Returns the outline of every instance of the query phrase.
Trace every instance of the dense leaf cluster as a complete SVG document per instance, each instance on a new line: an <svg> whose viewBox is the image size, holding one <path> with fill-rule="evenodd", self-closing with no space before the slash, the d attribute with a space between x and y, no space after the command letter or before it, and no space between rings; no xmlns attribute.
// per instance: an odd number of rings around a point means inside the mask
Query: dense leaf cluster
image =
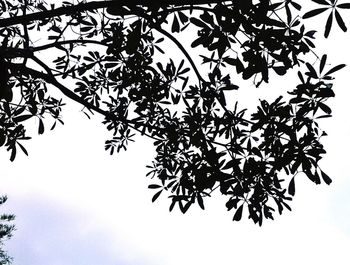
<svg viewBox="0 0 350 265"><path fill-rule="evenodd" d="M176 204L184 213L196 202L204 210L204 199L218 189L227 199L226 208L234 211L233 220L240 220L245 207L248 211L247 216L261 225L264 218L272 219L275 207L281 213L295 193L295 176L301 173L318 185L322 180L328 184L332 181L320 168L319 162L325 151L319 139L327 134L319 127L318 120L332 115L326 100L334 95L332 88L333 73L345 66L326 67L327 56L318 57L314 51L315 30L307 30L302 17L302 3L295 1L244 0L226 1L183 1L167 0L158 5L153 1L83 1L77 4L65 0L60 7L37 0L1 1L0 10L0 71L2 77L0 87L0 145L11 151L11 160L15 159L17 146L28 154L21 141L29 139L25 129L28 120L36 119L39 125L38 134L44 133L47 119L51 120L51 130L58 122L63 123L61 116L63 101L50 95L50 87L55 86L67 97L82 105L84 113L89 117L95 113L103 114L105 125L112 135L104 147L112 154L126 148L136 132L153 139L157 154L149 168L149 174L156 182L148 187L156 190L152 202L167 191L171 200L170 211ZM250 118L230 96L239 88L232 80L240 76L244 79L251 79L257 87L275 74L284 75L295 66L299 68L298 74L300 81L289 94L270 103L263 99ZM310 18L331 8L331 13L326 23L325 36L329 36L333 15L343 31L346 27L337 9L349 8L349 4L337 4L337 1L312 0L322 8L305 13L304 18ZM43 37L39 42L33 42L36 31ZM178 50L172 54L166 53L172 44ZM51 60L47 59L53 52L58 55ZM318 61L319 68L307 61ZM288 185L282 182L288 178ZM195 50L200 52L198 59Z"/></svg>

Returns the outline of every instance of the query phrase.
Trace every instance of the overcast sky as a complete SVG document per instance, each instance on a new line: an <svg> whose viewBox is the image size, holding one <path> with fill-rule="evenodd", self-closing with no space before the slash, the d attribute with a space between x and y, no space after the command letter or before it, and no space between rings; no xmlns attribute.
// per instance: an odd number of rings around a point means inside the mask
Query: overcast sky
<svg viewBox="0 0 350 265"><path fill-rule="evenodd" d="M110 157L104 150L104 141L109 135L97 116L91 120L86 119L77 106L71 103L64 112L65 125L41 136L36 136L26 145L29 152L29 157L20 154L12 164L9 160L9 154L1 150L0 194L8 194L9 200L0 212L15 213L17 230L6 246L16 265L34 264L39 265L158 265L199 264L203 265L222 264L284 264L349 264L350 230L350 175L349 171L350 131L349 106L350 92L349 84L350 68L348 67L337 74L334 89L337 97L329 101L335 117L320 123L329 136L322 140L328 153L322 161L322 168L334 179L330 187L324 184L317 186L301 175L296 180L296 196L291 204L293 211L275 216L276 221L266 221L261 228L249 221L232 222L232 213L226 211L223 198L218 197L206 201L206 211L193 206L185 216L176 211L168 213L169 201L163 196L155 203L151 203L153 191L146 188L151 182L145 176L147 170L145 166L152 161L154 154L152 143L144 138L139 138L126 151ZM318 51L329 53L329 63L350 63L350 34L340 35L336 30L328 41L320 39ZM294 75L272 82L273 90L293 87ZM258 89L255 97L271 96L269 85Z"/></svg>

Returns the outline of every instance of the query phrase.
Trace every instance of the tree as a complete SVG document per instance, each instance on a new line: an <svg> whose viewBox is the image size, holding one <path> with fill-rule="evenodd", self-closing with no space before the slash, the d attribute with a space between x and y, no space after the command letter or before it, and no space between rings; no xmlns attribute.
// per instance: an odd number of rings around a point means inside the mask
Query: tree
<svg viewBox="0 0 350 265"><path fill-rule="evenodd" d="M4 244L4 240L11 238L12 234L12 233L15 229L14 225L8 223L14 220L14 215L2 214L0 217L0 264L4 265L9 264L10 264L12 259L8 256L7 252L3 249L2 248ZM6 196L2 196L1 198L0 196L0 205L1 205L7 201L7 197Z"/></svg>
<svg viewBox="0 0 350 265"><path fill-rule="evenodd" d="M248 211L247 216L260 225L264 218L272 219L276 206L280 215L295 193L295 176L304 175L317 185L322 181L330 185L331 180L318 164L325 151L319 140L327 134L319 127L318 120L332 116L326 100L334 95L332 88L333 73L346 66L342 64L331 68L327 62L327 55L318 56L314 50L315 30L307 30L303 20L330 10L323 35L328 38L334 19L343 31L348 30L338 10L350 8L348 3L338 4L336 0L311 0L319 7L306 13L301 11L301 5L295 1L243 0L226 1L208 0L175 0L153 1L149 0L65 1L59 4L36 0L0 1L0 34L1 38L0 57L1 82L0 87L0 145L10 151L10 160L14 161L18 149L29 155L22 142L30 139L26 130L29 120L38 120L38 134L43 134L48 125L53 130L58 122L63 124L61 113L64 101L53 96L51 91L54 86L66 97L80 104L88 119L96 113L104 117L103 123L111 133L111 138L105 142L105 149L112 154L126 148L136 133L153 139L157 154L149 168L148 176L157 182L148 187L155 190L153 202L163 193L169 193L171 200L170 211L177 205L184 214L196 202L204 210L204 200L217 190L227 197L226 209L234 211L233 220L240 221L245 207ZM291 69L298 69L299 84L284 97L280 96L273 103L262 100L250 119L234 98L237 87L232 78L250 79L258 86L269 81L270 76L287 74ZM167 49L171 44L177 48L176 54L167 54ZM51 60L52 53L58 56ZM288 184L281 183L287 178Z"/></svg>

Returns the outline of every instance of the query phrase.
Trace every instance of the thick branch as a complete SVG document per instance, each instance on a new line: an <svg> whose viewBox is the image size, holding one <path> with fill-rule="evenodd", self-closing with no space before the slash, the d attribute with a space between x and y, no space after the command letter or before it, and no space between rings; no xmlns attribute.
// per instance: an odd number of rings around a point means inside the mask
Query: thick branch
<svg viewBox="0 0 350 265"><path fill-rule="evenodd" d="M86 101L67 88L61 83L57 81L53 75L47 74L27 67L23 67L23 65L22 64L18 64L10 63L12 64L8 64L9 69L18 72L22 74L25 73L41 79L53 85L59 89L64 95L73 100L81 104L87 108L96 111L96 112L101 114L104 116L108 116L108 112L104 111L90 103ZM35 62L39 63L41 66L45 66L37 61Z"/></svg>
<svg viewBox="0 0 350 265"><path fill-rule="evenodd" d="M27 24L33 21L49 19L55 17L66 15L71 15L78 12L91 11L98 9L110 7L111 8L120 8L124 6L131 8L131 14L132 12L132 7L138 6L151 7L161 6L168 5L178 6L189 5L189 9L193 5L215 4L227 1L209 0L164 0L160 1L148 0L110 0L108 1L95 1L87 3L82 3L77 5L67 6L45 11L37 12L30 14L19 16L12 17L0 20L0 27L6 27L19 24Z"/></svg>

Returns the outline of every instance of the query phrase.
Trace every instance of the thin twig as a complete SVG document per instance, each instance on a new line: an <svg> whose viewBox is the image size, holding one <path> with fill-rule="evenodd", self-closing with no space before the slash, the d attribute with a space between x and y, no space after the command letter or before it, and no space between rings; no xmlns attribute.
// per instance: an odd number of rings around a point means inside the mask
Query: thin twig
<svg viewBox="0 0 350 265"><path fill-rule="evenodd" d="M75 43L84 44L93 44L105 46L109 46L108 45L101 42L102 41L91 40L77 39L75 40L69 40L57 42L50 43L42 46L32 47L30 47L31 51L35 52L52 48L57 48L57 46L71 44L77 44Z"/></svg>
<svg viewBox="0 0 350 265"><path fill-rule="evenodd" d="M152 27L162 34L168 38L179 48L191 65L193 70L195 71L196 75L200 82L205 82L205 80L201 75L196 65L187 51L179 41L173 36L168 32L164 30L160 27L158 26L152 25Z"/></svg>
<svg viewBox="0 0 350 265"><path fill-rule="evenodd" d="M155 140L161 140L144 132L143 132L135 127L136 123L132 121L125 118L115 116L107 111L103 110L96 106L86 101L82 98L70 90L57 80L51 72L50 68L37 58L33 57L32 59L42 67L48 73L44 73L27 67L24 68L22 64L8 63L8 67L12 69L22 73L26 73L41 79L53 85L59 89L64 95L76 102L79 103L88 109L97 112L103 116L116 121L121 122L126 124L135 130ZM159 130L160 129L148 125L144 125L153 129Z"/></svg>

